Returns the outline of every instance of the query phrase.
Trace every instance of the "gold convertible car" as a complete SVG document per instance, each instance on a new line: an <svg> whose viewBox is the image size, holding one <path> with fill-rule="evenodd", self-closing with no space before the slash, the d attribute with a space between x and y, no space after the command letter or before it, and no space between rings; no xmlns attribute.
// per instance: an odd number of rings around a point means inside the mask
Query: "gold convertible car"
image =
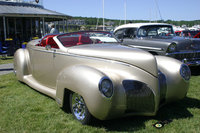
<svg viewBox="0 0 200 133"><path fill-rule="evenodd" d="M188 66L175 59L163 56L154 56L146 51L140 49L124 46L118 43L118 40L113 37L111 33L102 31L86 31L82 32L77 32L54 35L48 35L40 40L34 40L29 42L26 49L18 49L15 54L14 59L14 71L18 80L27 84L34 89L55 99L59 106L70 110L75 118L83 124L89 124L94 118L104 120L120 117L134 115L143 115L150 116L155 115L159 108L164 104L184 98L188 91L190 75L190 70Z"/></svg>

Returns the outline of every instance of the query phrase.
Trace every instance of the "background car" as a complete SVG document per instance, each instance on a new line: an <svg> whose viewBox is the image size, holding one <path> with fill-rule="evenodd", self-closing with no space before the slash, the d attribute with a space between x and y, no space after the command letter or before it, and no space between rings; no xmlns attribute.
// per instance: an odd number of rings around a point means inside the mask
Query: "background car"
<svg viewBox="0 0 200 133"><path fill-rule="evenodd" d="M146 51L121 45L117 41L109 32L93 32L81 32L69 33L58 35L47 35L41 40L34 40L28 43L27 48L17 50L14 57L14 70L18 80L27 84L34 89L55 99L59 106L68 110L71 111L74 117L83 124L89 124L94 118L104 120L132 115L145 115L150 116L155 115L159 108L163 105L170 102L182 99L186 96L188 90L190 75L190 70L188 66L175 59L161 56L154 56Z"/></svg>
<svg viewBox="0 0 200 133"><path fill-rule="evenodd" d="M158 23L136 23L134 24L128 24L122 25L116 28L114 31L115 36L122 41L122 43L131 47L140 48L148 51L154 55L164 55L166 56L175 58L185 63L190 66L199 66L200 64L200 40L198 39L192 39L179 37L175 37L172 25L168 24Z"/></svg>
<svg viewBox="0 0 200 133"><path fill-rule="evenodd" d="M188 30L185 30L181 31L175 31L176 36L184 37L193 38L199 38L200 32L200 31L192 31Z"/></svg>

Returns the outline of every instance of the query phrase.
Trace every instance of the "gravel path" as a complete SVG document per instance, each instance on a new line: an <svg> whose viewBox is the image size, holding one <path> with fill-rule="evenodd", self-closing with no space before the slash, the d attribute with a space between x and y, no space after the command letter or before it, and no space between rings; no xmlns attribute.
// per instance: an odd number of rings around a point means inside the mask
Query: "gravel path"
<svg viewBox="0 0 200 133"><path fill-rule="evenodd" d="M0 75L8 74L9 73L13 72L13 63L9 63L11 64L6 64L0 65Z"/></svg>

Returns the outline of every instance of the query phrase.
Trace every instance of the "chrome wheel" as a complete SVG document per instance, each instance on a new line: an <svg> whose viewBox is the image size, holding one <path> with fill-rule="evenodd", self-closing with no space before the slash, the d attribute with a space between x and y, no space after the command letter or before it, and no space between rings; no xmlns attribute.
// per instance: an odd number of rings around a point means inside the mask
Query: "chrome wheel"
<svg viewBox="0 0 200 133"><path fill-rule="evenodd" d="M85 119L86 115L86 107L84 101L82 97L76 93L73 93L72 96L71 102L71 106L72 112L76 118L77 119L81 121Z"/></svg>

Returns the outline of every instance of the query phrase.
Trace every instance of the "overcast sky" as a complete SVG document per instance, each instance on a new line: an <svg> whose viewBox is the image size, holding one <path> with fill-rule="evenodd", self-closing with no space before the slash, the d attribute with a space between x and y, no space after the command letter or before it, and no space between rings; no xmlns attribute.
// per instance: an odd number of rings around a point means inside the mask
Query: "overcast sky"
<svg viewBox="0 0 200 133"><path fill-rule="evenodd" d="M172 20L200 20L200 0L108 0L104 0L105 14L105 18L114 19L124 19L125 17L124 3L126 2L127 11L127 15L126 15L128 20L155 20L163 18L165 20L171 19ZM103 17L102 4L103 6L103 0L43 0L43 4L45 8L52 10L69 15L73 16L92 17ZM157 7L159 7L161 15L161 17L160 16L159 12ZM154 1L157 1L158 5L159 6L156 6L156 2Z"/></svg>

